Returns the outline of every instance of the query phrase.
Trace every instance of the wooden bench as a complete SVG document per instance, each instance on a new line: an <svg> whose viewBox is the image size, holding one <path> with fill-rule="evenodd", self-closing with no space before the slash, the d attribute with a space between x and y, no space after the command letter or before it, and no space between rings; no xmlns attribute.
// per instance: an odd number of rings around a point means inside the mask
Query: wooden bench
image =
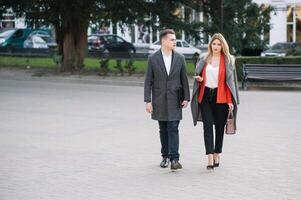
<svg viewBox="0 0 301 200"><path fill-rule="evenodd" d="M245 91L247 89L247 85L246 84L248 80L272 81L300 81L301 79L301 65L299 64L244 64L243 67L243 74L242 87Z"/></svg>

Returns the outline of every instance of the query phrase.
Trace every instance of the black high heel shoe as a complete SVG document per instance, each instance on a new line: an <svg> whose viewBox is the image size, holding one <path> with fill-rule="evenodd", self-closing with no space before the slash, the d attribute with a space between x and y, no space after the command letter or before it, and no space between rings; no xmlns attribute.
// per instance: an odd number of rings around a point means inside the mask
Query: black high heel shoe
<svg viewBox="0 0 301 200"><path fill-rule="evenodd" d="M207 165L206 169L209 170L214 170L214 165Z"/></svg>
<svg viewBox="0 0 301 200"><path fill-rule="evenodd" d="M215 160L213 166L215 167L219 167L219 163L216 163Z"/></svg>

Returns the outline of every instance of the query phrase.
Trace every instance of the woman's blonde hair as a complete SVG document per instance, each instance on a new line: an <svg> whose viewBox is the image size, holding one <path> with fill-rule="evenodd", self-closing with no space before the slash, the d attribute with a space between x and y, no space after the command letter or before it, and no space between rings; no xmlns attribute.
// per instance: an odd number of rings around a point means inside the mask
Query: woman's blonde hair
<svg viewBox="0 0 301 200"><path fill-rule="evenodd" d="M211 46L214 40L218 39L221 43L222 48L221 51L226 57L229 63L232 63L230 64L234 65L234 56L231 55L229 51L229 47L227 42L223 36L223 35L219 33L215 33L212 37L208 45L208 51L206 56L206 60L207 62L210 61L213 55L212 47Z"/></svg>

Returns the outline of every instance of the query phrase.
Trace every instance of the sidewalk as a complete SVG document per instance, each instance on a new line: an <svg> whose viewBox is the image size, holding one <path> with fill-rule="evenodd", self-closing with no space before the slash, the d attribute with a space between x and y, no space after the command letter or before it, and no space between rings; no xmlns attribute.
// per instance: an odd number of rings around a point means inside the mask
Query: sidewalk
<svg viewBox="0 0 301 200"><path fill-rule="evenodd" d="M301 93L292 91L240 91L240 102L238 113L238 133L233 136L225 135L220 167L209 173L205 168L207 164L205 156L201 123L194 127L189 107L183 110L183 119L180 124L180 160L184 168L176 172L160 168L160 145L157 121L150 120L150 116L145 111L145 105L143 101L143 87L126 86L122 87L100 84L89 84L52 81L39 77L33 77L27 80L0 79L0 200L155 200L271 200L299 200L301 196L301 162L298 156L301 152L300 121L301 108L300 103Z"/></svg>
<svg viewBox="0 0 301 200"><path fill-rule="evenodd" d="M30 69L8 68L0 68L0 79L17 80L35 80L46 81L67 82L72 83L95 84L111 85L122 86L140 86L140 87L144 85L144 74L135 74L130 76L125 73L123 77L119 74L110 74L106 76L99 76L96 71L92 72L85 72L78 74L62 73L58 73L52 70L46 69ZM301 90L301 82L247 82L248 90L266 90L264 89L273 90ZM188 76L189 85L192 89L193 81L194 81L192 77ZM241 83L239 83L239 87L241 87Z"/></svg>
<svg viewBox="0 0 301 200"><path fill-rule="evenodd" d="M40 80L45 81L68 82L73 83L96 84L114 85L135 86L143 86L144 78L144 74L135 74L129 77L126 73L124 76L111 74L107 76L100 76L95 72L77 74L63 73L57 73L52 70L44 69L27 69L5 68L0 68L0 79L25 80Z"/></svg>

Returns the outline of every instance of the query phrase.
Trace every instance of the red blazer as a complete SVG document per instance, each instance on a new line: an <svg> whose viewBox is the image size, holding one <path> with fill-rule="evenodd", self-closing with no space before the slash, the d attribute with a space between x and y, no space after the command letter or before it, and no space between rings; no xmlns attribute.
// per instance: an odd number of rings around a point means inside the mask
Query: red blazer
<svg viewBox="0 0 301 200"><path fill-rule="evenodd" d="M218 79L217 100L216 104L217 103L232 103L232 99L231 92L229 88L226 83L226 68L224 55L223 53L220 57L220 61ZM206 79L206 69L207 65L206 63L200 75L201 76L203 77L203 81L200 84L199 94L198 98L198 102L201 103L204 94Z"/></svg>

